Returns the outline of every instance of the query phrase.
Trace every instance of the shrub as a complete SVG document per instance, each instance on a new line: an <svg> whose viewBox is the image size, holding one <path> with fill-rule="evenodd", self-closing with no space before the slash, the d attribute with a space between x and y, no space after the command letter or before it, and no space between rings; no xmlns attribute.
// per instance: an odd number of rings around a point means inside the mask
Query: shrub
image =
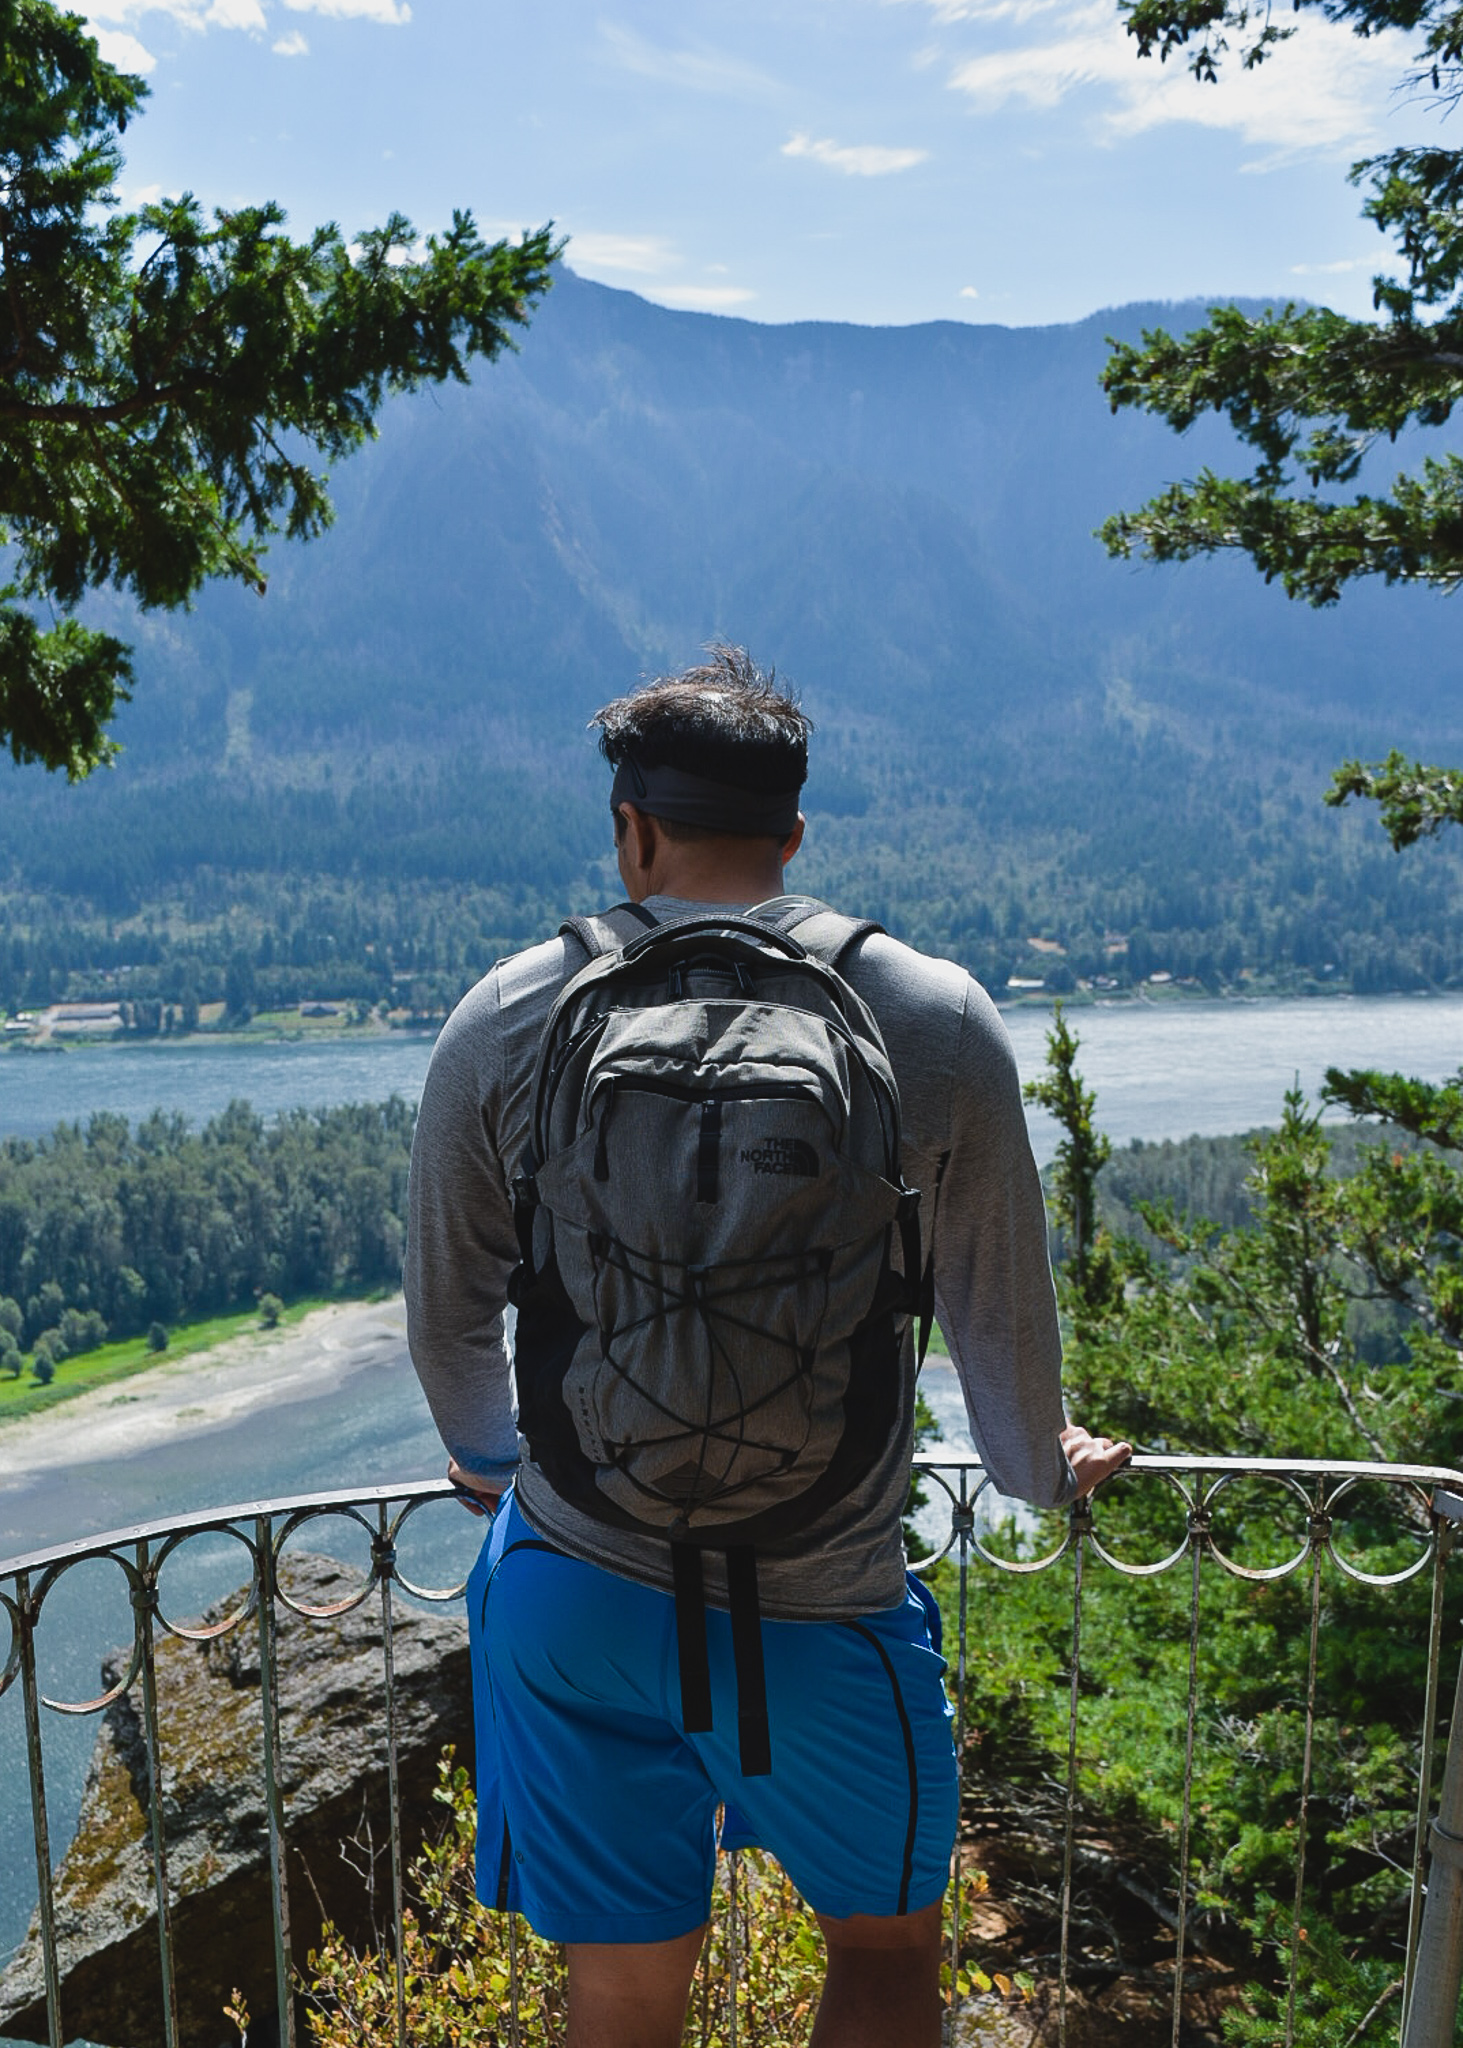
<svg viewBox="0 0 1463 2048"><path fill-rule="evenodd" d="M169 1338L168 1330L162 1322L154 1321L150 1326L147 1333L147 1347L150 1352L161 1353L167 1349Z"/></svg>
<svg viewBox="0 0 1463 2048"><path fill-rule="evenodd" d="M565 2040L566 1980L563 1949L534 1935L521 1920L486 1910L475 1897L473 1863L477 1811L465 1770L455 1767L450 1749L442 1759L435 1798L446 1810L445 1833L412 1865L405 1928L406 2038L423 2046L472 2041L476 2048L504 2048L515 2038L548 2048ZM684 2040L692 2048L774 2048L807 2048L822 1984L825 1951L817 1922L772 1858L747 1850L736 1859L721 1858L711 1926L693 1985ZM390 1952L356 1954L329 1925L302 1981L312 2048L386 2048L397 2040L393 1961ZM962 1962L957 1990L961 1999L993 1992L992 1978ZM969 1869L962 1874L962 1915L987 1887L983 1873ZM1029 1981L998 1979L999 2003L1029 1995ZM739 1963L735 2023L732 2027L730 1954L733 1922ZM512 2028L509 1992L517 1972L518 2030Z"/></svg>
<svg viewBox="0 0 1463 2048"><path fill-rule="evenodd" d="M59 1326L67 1357L79 1355L97 1348L106 1341L107 1327L104 1317L95 1310L83 1311L68 1307L63 1313Z"/></svg>
<svg viewBox="0 0 1463 2048"><path fill-rule="evenodd" d="M42 1362L52 1368L67 1356L67 1348L59 1328L44 1329L37 1337L32 1348L34 1364L33 1368L39 1377L39 1367Z"/></svg>
<svg viewBox="0 0 1463 2048"><path fill-rule="evenodd" d="M265 1329L273 1329L278 1326L283 1310L283 1303L278 1295L267 1292L259 1296L258 1307L261 1324Z"/></svg>

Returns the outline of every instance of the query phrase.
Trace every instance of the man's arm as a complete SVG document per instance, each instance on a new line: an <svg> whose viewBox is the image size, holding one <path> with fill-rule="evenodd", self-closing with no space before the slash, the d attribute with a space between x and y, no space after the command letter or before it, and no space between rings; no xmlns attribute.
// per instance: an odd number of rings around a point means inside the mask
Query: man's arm
<svg viewBox="0 0 1463 2048"><path fill-rule="evenodd" d="M972 1433L983 1461L1001 1491L1040 1506L1055 1506L1091 1490L1131 1455L1131 1448L1067 1423L1061 1388L1061 1343L1050 1266L1045 1201L1029 1141L1015 1062L1004 1026L988 996L970 980L952 1079L948 1160L936 1209L933 1249L937 1315L962 1384Z"/></svg>
<svg viewBox="0 0 1463 2048"><path fill-rule="evenodd" d="M414 1136L404 1280L411 1356L449 1456L449 1477L490 1506L517 1469L518 1447L503 1321L507 1280L518 1256L507 1178L494 1144L503 1087L503 1044L496 970L467 995L448 1020L433 1052Z"/></svg>

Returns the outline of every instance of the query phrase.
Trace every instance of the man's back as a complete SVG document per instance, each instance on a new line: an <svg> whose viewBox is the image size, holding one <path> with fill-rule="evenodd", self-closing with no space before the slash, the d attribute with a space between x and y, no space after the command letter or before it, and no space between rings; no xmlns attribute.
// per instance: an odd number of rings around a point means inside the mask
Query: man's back
<svg viewBox="0 0 1463 2048"><path fill-rule="evenodd" d="M1071 1484L1060 1448L1059 1342L1046 1252L1043 1198L1030 1154L1010 1045L993 1005L965 971L874 933L855 947L842 970L879 1024L901 1094L904 1178L921 1192L921 1226L926 1255L933 1249L937 1304L984 1458L1004 1490L1031 1500L1057 1502ZM586 957L576 939L560 937L502 962L464 999L443 1033L422 1107L415 1168L408 1292L413 1352L444 1437L468 1470L509 1454L501 1427L488 1439L473 1404L501 1405L504 1391L482 1385L482 1317L498 1314L517 1249L508 1190L528 1136L530 1087L540 1034L556 995ZM758 1557L763 1611L786 1619L850 1617L893 1605L903 1596L901 1518L907 1496L914 1407L914 1349L911 1335L902 1356L901 1423L870 1476L798 1540L795 1554ZM518 1497L538 1527L569 1552L654 1586L672 1584L665 1544L611 1528L562 1501L528 1462L517 1477ZM746 908L652 896L644 907L661 922ZM707 1557L707 1591L713 1602L725 1597L718 1559ZM465 1219L475 1245L461 1242Z"/></svg>

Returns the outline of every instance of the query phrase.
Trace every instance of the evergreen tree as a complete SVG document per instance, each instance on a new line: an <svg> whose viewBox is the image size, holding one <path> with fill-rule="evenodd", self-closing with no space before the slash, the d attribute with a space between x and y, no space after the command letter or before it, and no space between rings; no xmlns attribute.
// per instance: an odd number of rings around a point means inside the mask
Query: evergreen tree
<svg viewBox="0 0 1463 2048"><path fill-rule="evenodd" d="M1181 433L1208 410L1222 414L1257 459L1248 477L1222 477L1205 468L1193 482L1172 485L1140 510L1113 515L1100 531L1111 554L1174 562L1227 549L1247 554L1267 579L1279 578L1289 594L1319 605L1334 603L1347 583L1368 575L1453 589L1463 577L1463 457L1427 456L1418 471L1395 478L1389 491L1348 494L1371 450L1408 429L1443 427L1463 393L1463 151L1429 147L1397 149L1352 165L1351 180L1370 186L1363 214L1393 242L1404 276L1376 275L1373 284L1374 320L1352 320L1325 308L1286 306L1249 317L1231 305L1211 308L1210 324L1179 340L1160 329L1144 333L1141 346L1114 344L1102 381L1112 405L1152 411ZM1199 80L1214 82L1231 37L1241 37L1244 68L1265 62L1296 27L1253 0L1119 0L1141 57L1189 51L1189 67ZM1394 26L1419 37L1409 87L1447 105L1463 87L1463 8L1449 0L1292 0L1295 14L1310 8L1366 37Z"/></svg>
<svg viewBox="0 0 1463 2048"><path fill-rule="evenodd" d="M332 518L324 474L313 464L347 455L369 437L384 398L451 377L465 382L473 357L494 358L547 286L557 250L549 228L489 246L464 211L419 251L414 227L400 214L350 240L333 224L293 242L276 203L216 211L211 222L192 195L119 211L120 138L148 88L104 61L81 19L44 0L0 0L0 537L13 547L17 579L0 591L0 732L15 757L81 778L114 754L107 728L134 680L127 646L71 616L88 591L106 584L130 593L144 609L183 607L209 578L232 577L265 591L262 552L269 535L315 536ZM25 601L50 600L63 616L45 629Z"/></svg>

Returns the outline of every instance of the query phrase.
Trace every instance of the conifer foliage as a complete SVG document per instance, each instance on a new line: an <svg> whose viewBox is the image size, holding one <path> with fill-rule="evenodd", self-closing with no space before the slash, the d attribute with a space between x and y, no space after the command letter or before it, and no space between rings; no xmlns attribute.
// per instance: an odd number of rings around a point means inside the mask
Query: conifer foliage
<svg viewBox="0 0 1463 2048"><path fill-rule="evenodd" d="M1234 306L1214 306L1209 324L1179 340L1160 329L1145 333L1141 346L1114 344L1102 381L1112 405L1154 412L1180 433L1207 411L1221 413L1258 460L1248 477L1221 477L1207 467L1133 512L1117 512L1100 531L1111 554L1174 562L1227 549L1246 554L1263 574L1316 606L1334 603L1347 583L1368 576L1453 589L1463 580L1463 457L1440 451L1384 489L1356 489L1367 454L1410 428L1442 428L1463 396L1463 151L1433 146L1396 149L1352 165L1351 180L1370 189L1362 212L1390 240L1401 270L1373 279L1374 320L1356 320L1327 309L1290 304L1249 317ZM1266 61L1297 24L1250 0L1121 0L1128 29L1143 56L1185 53L1196 79L1213 83L1233 38L1245 69ZM1463 87L1463 7L1450 0L1294 0L1294 14L1311 9L1367 38L1391 26L1417 35L1411 94L1452 105Z"/></svg>
<svg viewBox="0 0 1463 2048"><path fill-rule="evenodd" d="M320 463L347 455L372 435L374 416L387 397L451 378L466 382L473 357L494 358L547 286L557 249L549 227L489 246L465 211L423 243L400 213L350 241L333 223L292 241L280 206L268 202L207 215L189 193L128 212L118 205L121 136L145 99L145 84L105 63L81 19L43 0L0 0L0 538L12 545L16 580L0 591L0 733L15 757L81 778L116 751L107 728L134 680L127 646L71 616L88 591L111 584L148 609L181 607L212 577L237 578L264 592L263 546L272 533L307 539L329 524L332 509ZM48 601L61 615L49 627L35 617L34 601Z"/></svg>

